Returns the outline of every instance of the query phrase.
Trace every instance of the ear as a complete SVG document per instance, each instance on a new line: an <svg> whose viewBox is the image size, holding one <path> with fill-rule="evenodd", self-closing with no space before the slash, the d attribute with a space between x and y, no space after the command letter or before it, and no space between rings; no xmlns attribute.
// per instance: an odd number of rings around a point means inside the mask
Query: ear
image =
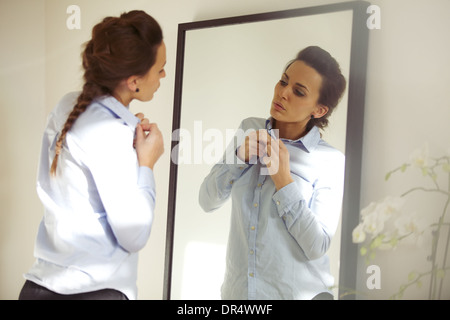
<svg viewBox="0 0 450 320"><path fill-rule="evenodd" d="M136 92L136 90L138 87L138 83L139 77L137 76L131 76L127 79L126 80L126 84L129 90L133 92Z"/></svg>
<svg viewBox="0 0 450 320"><path fill-rule="evenodd" d="M320 118L324 116L328 113L329 109L328 107L321 104L317 105L313 113L311 114L315 117L313 118Z"/></svg>

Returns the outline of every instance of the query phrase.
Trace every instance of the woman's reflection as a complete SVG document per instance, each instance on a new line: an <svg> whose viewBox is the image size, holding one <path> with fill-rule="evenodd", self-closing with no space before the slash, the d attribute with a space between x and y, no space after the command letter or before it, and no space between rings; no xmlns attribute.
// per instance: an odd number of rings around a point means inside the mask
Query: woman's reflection
<svg viewBox="0 0 450 320"><path fill-rule="evenodd" d="M336 60L326 51L318 47L308 47L298 53L296 59L290 62L275 87L269 119L249 118L242 121L238 132L247 132L246 136L235 141L231 146L234 162L229 164L229 153L224 156L227 160L216 164L201 185L199 198L201 207L208 212L218 208L232 195L232 212L227 251L225 276L221 291L222 299L293 299L334 298L329 290L334 283L326 253L338 225L341 209L344 180L344 155L321 139L320 129L324 129L328 123L328 118L337 105L345 89L346 81Z"/></svg>

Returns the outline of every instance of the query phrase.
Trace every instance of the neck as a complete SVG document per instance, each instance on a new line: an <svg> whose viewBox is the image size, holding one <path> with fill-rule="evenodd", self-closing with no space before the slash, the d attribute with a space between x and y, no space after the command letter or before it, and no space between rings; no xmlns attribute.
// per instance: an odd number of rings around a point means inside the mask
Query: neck
<svg viewBox="0 0 450 320"><path fill-rule="evenodd" d="M295 140L299 139L306 135L307 133L306 127L307 123L302 123L294 122L296 123L282 122L278 121L274 119L273 120L273 128L279 130L279 137L284 139Z"/></svg>
<svg viewBox="0 0 450 320"><path fill-rule="evenodd" d="M117 99L123 106L128 107L131 102L133 99L129 93L125 90L121 90L119 86L113 93L113 97Z"/></svg>

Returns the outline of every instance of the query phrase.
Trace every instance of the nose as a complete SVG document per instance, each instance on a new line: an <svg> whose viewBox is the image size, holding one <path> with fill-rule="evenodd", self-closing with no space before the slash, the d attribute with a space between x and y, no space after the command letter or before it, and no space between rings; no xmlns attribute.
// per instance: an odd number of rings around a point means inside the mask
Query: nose
<svg viewBox="0 0 450 320"><path fill-rule="evenodd" d="M279 90L279 94L280 98L285 99L283 100L288 100L289 94L289 90L288 86L280 86Z"/></svg>

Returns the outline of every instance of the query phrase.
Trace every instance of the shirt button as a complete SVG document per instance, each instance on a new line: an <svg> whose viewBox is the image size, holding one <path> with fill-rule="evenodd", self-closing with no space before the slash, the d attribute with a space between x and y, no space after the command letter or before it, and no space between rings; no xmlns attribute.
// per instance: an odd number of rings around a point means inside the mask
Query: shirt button
<svg viewBox="0 0 450 320"><path fill-rule="evenodd" d="M231 180L230 182L231 186L233 184L233 180Z"/></svg>
<svg viewBox="0 0 450 320"><path fill-rule="evenodd" d="M254 250L250 250L250 255L253 255L254 254Z"/></svg>
<svg viewBox="0 0 450 320"><path fill-rule="evenodd" d="M251 226L251 230L255 230L255 226Z"/></svg>
<svg viewBox="0 0 450 320"><path fill-rule="evenodd" d="M262 185L261 183L260 183L256 186L260 188Z"/></svg>
<svg viewBox="0 0 450 320"><path fill-rule="evenodd" d="M276 201L276 204L279 205L280 205L280 201Z"/></svg>
<svg viewBox="0 0 450 320"><path fill-rule="evenodd" d="M250 277L254 277L254 273L249 273L249 275Z"/></svg>
<svg viewBox="0 0 450 320"><path fill-rule="evenodd" d="M255 208L258 207L258 203L254 203L254 206Z"/></svg>

